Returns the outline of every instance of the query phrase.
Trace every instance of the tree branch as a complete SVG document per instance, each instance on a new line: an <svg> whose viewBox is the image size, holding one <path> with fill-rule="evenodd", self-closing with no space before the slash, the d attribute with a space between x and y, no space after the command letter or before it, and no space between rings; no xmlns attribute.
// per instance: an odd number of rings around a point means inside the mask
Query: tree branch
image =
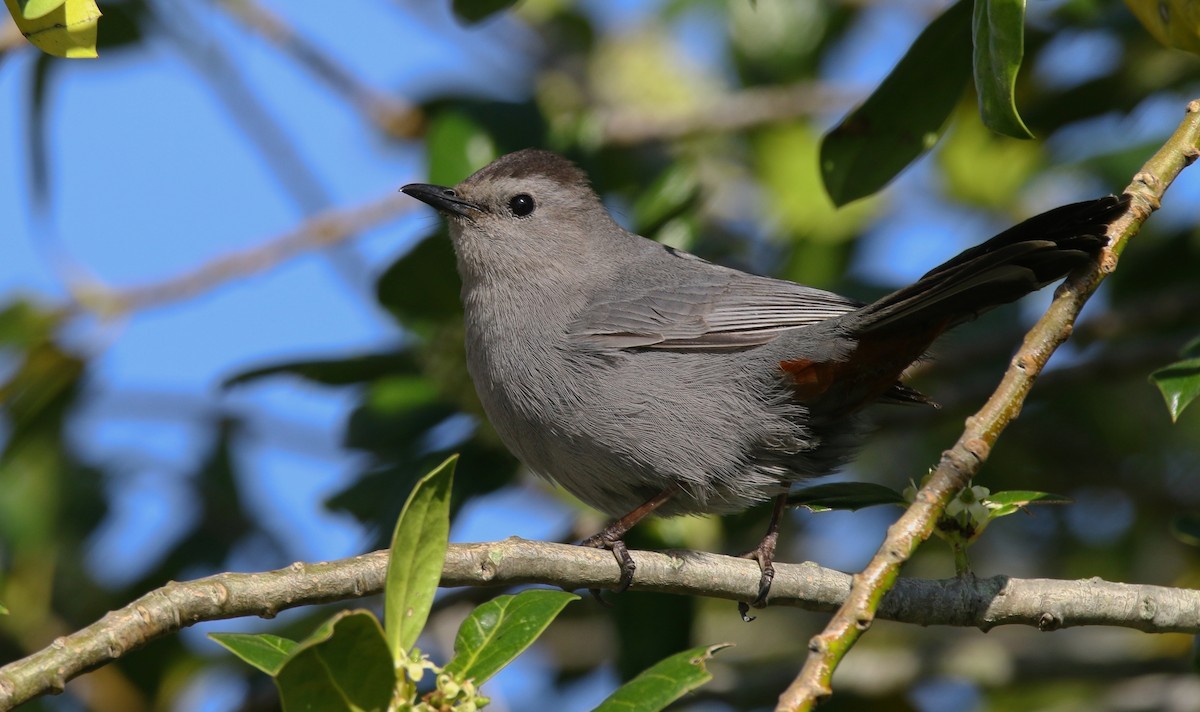
<svg viewBox="0 0 1200 712"><path fill-rule="evenodd" d="M71 311L82 309L107 317L118 316L134 311L189 299L230 281L266 271L301 253L335 245L413 208L413 201L397 194L389 194L371 202L352 208L330 211L314 216L296 228L274 239L246 250L224 254L189 272L143 286L122 290L116 290L97 284L73 285L72 290L77 303Z"/></svg>
<svg viewBox="0 0 1200 712"><path fill-rule="evenodd" d="M423 112L405 101L376 90L361 82L353 72L298 32L281 16L271 11L255 0L224 0L218 4L246 27L262 36L316 78L338 93L352 106L387 135L395 138L410 139L419 136L424 126Z"/></svg>
<svg viewBox="0 0 1200 712"><path fill-rule="evenodd" d="M949 500L975 476L1003 430L1017 415L1036 378L1055 349L1066 340L1083 305L1105 277L1115 270L1117 259L1130 238L1158 205L1164 192L1177 175L1200 155L1200 101L1190 102L1184 120L1166 143L1143 167L1124 192L1132 197L1130 210L1110 227L1111 240L1097 264L1071 277L1059 288L1050 307L1028 334L997 389L977 414L969 418L959 442L945 452L936 470L929 476L905 514L890 527L879 551L863 571L857 574L849 597L821 633L811 640L807 661L791 686L780 696L777 711L809 710L832 693L830 682L837 665L878 614L879 604L896 580L901 566L933 531L936 522ZM1053 617L1046 624L1055 626Z"/></svg>
<svg viewBox="0 0 1200 712"><path fill-rule="evenodd" d="M7 710L42 694L62 692L70 678L119 658L149 642L199 622L249 616L270 618L285 609L359 598L380 593L384 585L387 552L379 551L333 562L297 563L279 570L256 573L224 573L188 582L171 582L29 656L0 668L0 710ZM999 625L1025 625L1047 630L1085 625L1108 625L1150 632L1200 633L1200 591L1094 580L1066 581L996 577L983 579L963 578L940 580L901 579L884 598L878 613L882 618L920 625L968 626L988 630ZM511 538L500 542L450 545L440 582L444 586L507 586L538 583L569 589L617 588L621 570L608 552L584 547ZM658 552L634 551L638 574L631 589L744 601L756 595L760 573L756 562L742 558L688 551ZM850 595L852 576L812 564L777 564L770 603L822 611L833 610Z"/></svg>
<svg viewBox="0 0 1200 712"><path fill-rule="evenodd" d="M624 146L654 141L669 141L700 134L737 132L765 124L781 122L835 111L840 107L852 106L863 97L863 92L849 92L815 82L806 82L785 86L757 87L726 94L688 110L664 112L660 109L597 109L592 119L597 127L598 144Z"/></svg>

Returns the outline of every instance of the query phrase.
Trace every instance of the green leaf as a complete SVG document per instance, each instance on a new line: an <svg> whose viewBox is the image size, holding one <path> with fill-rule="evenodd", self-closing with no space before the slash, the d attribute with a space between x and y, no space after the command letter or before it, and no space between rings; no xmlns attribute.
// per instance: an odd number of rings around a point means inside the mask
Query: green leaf
<svg viewBox="0 0 1200 712"><path fill-rule="evenodd" d="M1015 103L1015 82L1023 57L1023 39L1025 0L975 0L973 13L974 75L980 110L984 124L997 133L1020 139L1034 138L1019 115Z"/></svg>
<svg viewBox="0 0 1200 712"><path fill-rule="evenodd" d="M712 676L705 667L705 662L729 643L695 648L668 657L640 674L617 690L596 708L594 712L653 712L663 709L672 702L710 680Z"/></svg>
<svg viewBox="0 0 1200 712"><path fill-rule="evenodd" d="M1051 493L1022 490L1015 490L991 493L986 497L986 501L989 505L989 519L993 519L1011 514L1021 510L1025 506L1036 503L1041 504L1066 504L1072 501L1069 497Z"/></svg>
<svg viewBox="0 0 1200 712"><path fill-rule="evenodd" d="M1200 395L1200 358L1189 358L1154 371L1150 376L1151 382L1156 385L1162 394L1168 408L1172 422L1176 422L1185 408Z"/></svg>
<svg viewBox="0 0 1200 712"><path fill-rule="evenodd" d="M971 72L971 5L969 0L959 0L931 23L914 42L905 55L872 95L823 138L820 155L820 165L825 187L834 203L840 206L879 190L937 142L954 107L962 95Z"/></svg>
<svg viewBox="0 0 1200 712"><path fill-rule="evenodd" d="M270 634L210 633L208 637L227 649L240 659L268 675L275 676L298 644L293 640Z"/></svg>
<svg viewBox="0 0 1200 712"><path fill-rule="evenodd" d="M50 339L62 320L60 313L45 309L32 302L21 299L17 299L0 308L0 346L14 347L20 349L25 349Z"/></svg>
<svg viewBox="0 0 1200 712"><path fill-rule="evenodd" d="M414 373L416 368L411 355L406 350L376 354L368 354L339 359L313 360L280 363L248 370L225 379L222 383L223 389L263 378L278 375L294 375L317 384L333 386L355 385L373 381L400 373Z"/></svg>
<svg viewBox="0 0 1200 712"><path fill-rule="evenodd" d="M426 133L426 142L428 153L428 176L431 183L448 186L456 184L497 157L497 149L492 138L479 123L465 114L457 111L448 110L436 114L431 120Z"/></svg>
<svg viewBox="0 0 1200 712"><path fill-rule="evenodd" d="M403 660L415 643L426 622L440 578L448 542L451 483L458 456L452 456L418 482L408 499L397 523L391 545L385 591L385 613L386 639L394 660Z"/></svg>
<svg viewBox="0 0 1200 712"><path fill-rule="evenodd" d="M543 589L530 589L514 595L502 595L474 609L460 627L454 644L455 656L444 670L461 680L472 679L477 686L483 683L524 651L545 629L569 602L579 599L576 595L562 591Z"/></svg>
<svg viewBox="0 0 1200 712"><path fill-rule="evenodd" d="M1184 359L1200 358L1200 336L1189 341L1180 351L1180 357Z"/></svg>
<svg viewBox="0 0 1200 712"><path fill-rule="evenodd" d="M97 25L101 14L94 0L5 0L19 30L34 45L49 55L70 58L93 58L97 56L96 47Z"/></svg>
<svg viewBox="0 0 1200 712"><path fill-rule="evenodd" d="M1172 534L1180 541L1194 547L1200 547L1200 515L1192 514L1178 515L1172 519L1171 526Z"/></svg>
<svg viewBox="0 0 1200 712"><path fill-rule="evenodd" d="M812 486L792 491L787 499L790 506L803 506L813 511L821 511L833 509L853 511L866 507L888 504L908 505L902 493L888 487L874 483L862 482L836 482Z"/></svg>
<svg viewBox="0 0 1200 712"><path fill-rule="evenodd" d="M453 8L455 15L468 24L477 23L496 13L507 9L516 4L517 0L453 0Z"/></svg>
<svg viewBox="0 0 1200 712"><path fill-rule="evenodd" d="M396 684L395 670L382 629L374 615L365 610L342 611L324 623L308 638L298 644L275 677L285 712L317 711L328 712L386 711Z"/></svg>
<svg viewBox="0 0 1200 712"><path fill-rule="evenodd" d="M444 228L440 228L437 233L417 243L411 250L385 270L377 281L376 292L378 301L406 326L412 328L414 321L440 323L459 318L462 310L459 293L461 283L458 276L452 246Z"/></svg>
<svg viewBox="0 0 1200 712"><path fill-rule="evenodd" d="M699 179L695 165L677 161L661 173L650 186L640 193L633 206L633 223L638 234L647 235L653 234L668 222L693 206L699 197Z"/></svg>

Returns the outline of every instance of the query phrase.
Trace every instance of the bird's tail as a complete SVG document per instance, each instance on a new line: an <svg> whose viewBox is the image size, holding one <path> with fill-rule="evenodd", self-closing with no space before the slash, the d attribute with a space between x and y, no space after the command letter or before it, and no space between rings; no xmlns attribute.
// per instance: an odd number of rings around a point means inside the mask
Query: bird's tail
<svg viewBox="0 0 1200 712"><path fill-rule="evenodd" d="M987 309L1011 302L1062 278L1094 257L1107 242L1107 228L1128 208L1129 196L1109 197L1063 206L1031 218L960 254L929 272L914 283L863 307L850 315L846 327L856 336L881 335L909 330L927 331L932 327L940 331L973 318Z"/></svg>

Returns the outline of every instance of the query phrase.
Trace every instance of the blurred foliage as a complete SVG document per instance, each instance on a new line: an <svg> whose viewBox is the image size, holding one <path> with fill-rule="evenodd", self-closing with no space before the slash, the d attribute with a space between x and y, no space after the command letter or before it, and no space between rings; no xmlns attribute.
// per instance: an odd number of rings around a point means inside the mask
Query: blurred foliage
<svg viewBox="0 0 1200 712"><path fill-rule="evenodd" d="M896 286L871 283L862 262L895 225L948 206L999 226L1048 205L1045 200L1120 189L1160 141L1136 130L1140 113L1155 100L1181 107L1200 90L1197 60L1162 46L1119 4L1080 0L1040 8L1024 25L1023 56L1014 64L1012 47L994 56L1000 109L1038 138L1024 142L989 132L971 90L972 2L888 5L830 0L670 0L650 4L634 27L602 21L594 3L439 0L438 6L480 30L509 31L513 53L537 40L536 68L519 97L475 96L450 80L402 97L424 116L425 181L451 185L500 154L529 145L555 148L577 160L628 227L712 259L870 299ZM186 530L128 580L110 581L89 556L119 491L135 487L129 460L90 460L70 428L106 385L95 365L108 343L79 337L89 323L79 314L6 293L0 312L0 600L11 614L0 618L0 660L17 659L166 581L212 573L248 560L287 564L288 549L254 491L258 476L238 454L258 438L219 399L257 396L251 385L288 379L355 398L342 438L361 466L352 483L325 504L359 519L381 546L418 476L455 451L462 455L451 501L452 512L506 486L532 486L485 421L465 370L455 259L441 226L429 230L379 276L365 313L381 309L396 321L397 344L380 352L345 355L297 354L273 364L230 364L231 377L200 419L209 437L188 478ZM980 479L993 490L1060 491L1074 503L1017 513L974 543L971 562L980 575L1108 578L1165 585L1200 586L1200 420L1189 410L1174 424L1147 376L1175 360L1197 331L1200 233L1151 219L1079 329L1072 350L1039 383L1020 420L1005 434ZM1106 709L1138 683L1195 692L1188 639L1117 631L1072 630L1047 637L1027 631L920 630L881 624L850 655L829 710L932 709L925 701L954 681L967 709ZM714 681L687 699L703 709L766 709L794 672L823 615L768 608L746 627L730 605L629 592L604 607L578 604L545 633L541 658L562 691L597 670L627 679L669 654L716 639L743 642L711 663ZM959 328L914 372L914 385L944 404L942 409L880 408L880 429L848 475L896 489L934 463L994 383L1021 335L1022 311L1011 307ZM89 676L89 688L70 688L89 709L170 709L204 673L225 663L175 636ZM156 62L147 46L181 43L162 16L163 3L101 2L98 61ZM739 551L760 537L767 512L756 510L722 519L669 520L635 528L629 545ZM780 542L780 561L846 556L846 531L878 532L883 509L790 516ZM46 125L61 64L47 57L28 63L27 101L31 212L48 201ZM865 26L890 20L887 11L917 14L923 31L880 87L867 86L846 62L879 48L858 47ZM837 90L815 107L729 130L716 117L737 119L753 90L795 97L816 89ZM1060 40L1079 33L1104 39L1119 57L1069 56L1087 70L1065 80ZM622 143L611 134L614 116L663 118L665 138ZM951 576L955 563L946 546L929 545L909 566L910 575ZM1163 7L1194 35L1194 2L1130 3L1144 23ZM1197 382L1190 370L1166 374L1182 404ZM250 682L243 709L272 709L277 700ZM378 59L388 69L414 59L405 47L389 47ZM291 616L272 631L299 639L307 621ZM583 510L575 539L594 533L602 522ZM1097 127L1116 124L1129 141L1095 140ZM282 42L271 49L303 70L306 60ZM673 120L700 111L700 126L673 132ZM1142 709L1168 709L1157 692L1144 692ZM222 34L222 41L259 42L248 32ZM925 257L938 242L903 248ZM434 608L431 629L455 608ZM984 3L1010 14L1018 3ZM877 193L908 165L899 184ZM379 129L364 115L362 132ZM470 68L487 77L486 61Z"/></svg>

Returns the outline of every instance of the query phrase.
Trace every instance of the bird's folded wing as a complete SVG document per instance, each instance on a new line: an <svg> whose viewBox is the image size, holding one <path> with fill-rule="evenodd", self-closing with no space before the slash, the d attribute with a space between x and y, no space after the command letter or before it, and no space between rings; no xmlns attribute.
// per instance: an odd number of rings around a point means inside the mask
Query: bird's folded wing
<svg viewBox="0 0 1200 712"><path fill-rule="evenodd" d="M578 341L608 348L731 349L767 343L784 331L814 324L849 313L862 305L845 297L789 282L720 270L706 276L694 275L685 286L661 285L594 301L568 327L569 336Z"/></svg>

